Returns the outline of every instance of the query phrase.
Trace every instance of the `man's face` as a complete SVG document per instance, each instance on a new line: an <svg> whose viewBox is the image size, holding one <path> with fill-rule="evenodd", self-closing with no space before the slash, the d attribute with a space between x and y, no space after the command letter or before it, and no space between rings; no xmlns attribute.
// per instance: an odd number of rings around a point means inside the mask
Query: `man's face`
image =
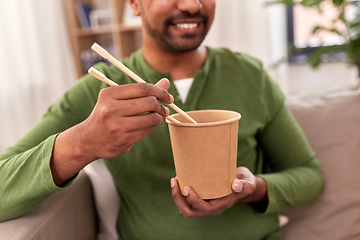
<svg viewBox="0 0 360 240"><path fill-rule="evenodd" d="M149 40L150 43L156 43L169 50L177 52L184 52L194 50L200 46L210 28L214 17L215 9L215 0L138 0L140 14L145 31L144 36L144 41Z"/></svg>

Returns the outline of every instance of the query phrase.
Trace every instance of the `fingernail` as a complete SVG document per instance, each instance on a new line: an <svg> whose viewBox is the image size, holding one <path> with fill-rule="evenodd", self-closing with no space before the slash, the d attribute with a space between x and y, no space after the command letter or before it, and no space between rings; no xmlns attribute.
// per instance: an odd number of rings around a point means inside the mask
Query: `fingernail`
<svg viewBox="0 0 360 240"><path fill-rule="evenodd" d="M170 114L170 110L166 107L163 108L165 108L165 112L167 116Z"/></svg>
<svg viewBox="0 0 360 240"><path fill-rule="evenodd" d="M171 180L171 188L174 188L175 186L175 179L173 177Z"/></svg>
<svg viewBox="0 0 360 240"><path fill-rule="evenodd" d="M235 189L232 189L236 192L241 192L243 189L243 182L238 179L237 178L234 182L234 186L233 188Z"/></svg>
<svg viewBox="0 0 360 240"><path fill-rule="evenodd" d="M188 193L188 188L186 187L184 187L184 192L185 196L188 196L189 192Z"/></svg>
<svg viewBox="0 0 360 240"><path fill-rule="evenodd" d="M169 94L170 96L170 101L173 102L174 102L174 98L173 95Z"/></svg>

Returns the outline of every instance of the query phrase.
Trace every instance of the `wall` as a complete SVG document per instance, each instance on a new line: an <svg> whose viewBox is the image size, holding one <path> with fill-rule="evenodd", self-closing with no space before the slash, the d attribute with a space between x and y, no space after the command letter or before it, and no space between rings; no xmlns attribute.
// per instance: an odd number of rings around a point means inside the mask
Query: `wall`
<svg viewBox="0 0 360 240"><path fill-rule="evenodd" d="M314 69L307 64L290 64L288 71L288 83L289 93L292 94L300 93L306 91L313 91L320 90L325 88L338 87L356 84L358 81L358 72L356 67L350 66L344 62L331 62L322 64L318 69Z"/></svg>

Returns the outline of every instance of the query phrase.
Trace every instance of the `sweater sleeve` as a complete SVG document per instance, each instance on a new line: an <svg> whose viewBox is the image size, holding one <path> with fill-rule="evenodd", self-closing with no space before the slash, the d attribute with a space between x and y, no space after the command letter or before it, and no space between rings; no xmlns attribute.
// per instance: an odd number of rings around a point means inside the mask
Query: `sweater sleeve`
<svg viewBox="0 0 360 240"><path fill-rule="evenodd" d="M302 130L285 104L283 97L277 97L282 95L277 88L276 84L269 79L266 84L265 91L272 94L264 93L266 99L265 103L272 106L268 107L268 117L265 127L258 132L257 138L264 155L264 161L270 164L272 173L257 175L266 181L268 190L268 205L265 213L270 213L279 212L302 205L310 204L316 201L322 195L324 188L324 177L320 165L305 136Z"/></svg>
<svg viewBox="0 0 360 240"><path fill-rule="evenodd" d="M36 125L14 145L6 149L0 156L0 222L9 220L20 216L30 211L43 201L54 192L67 187L71 185L72 179L62 186L58 188L54 183L50 167L50 162L56 137L61 132L81 122L90 114L97 99L97 95L101 88L107 86L91 76L87 75L82 79L76 82L57 102L52 105L44 115L38 124Z"/></svg>
<svg viewBox="0 0 360 240"><path fill-rule="evenodd" d="M0 161L0 191L1 195L0 202L0 222L12 219L20 216L31 210L43 201L54 192L67 187L71 185L71 181L68 182L60 188L56 186L53 180L50 165L52 150L56 135L52 135L42 142L33 148Z"/></svg>

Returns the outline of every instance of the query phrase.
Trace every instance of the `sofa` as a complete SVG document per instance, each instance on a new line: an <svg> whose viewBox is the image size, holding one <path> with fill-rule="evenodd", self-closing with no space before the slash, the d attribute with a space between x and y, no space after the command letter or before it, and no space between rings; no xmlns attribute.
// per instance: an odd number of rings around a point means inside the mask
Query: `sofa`
<svg viewBox="0 0 360 240"><path fill-rule="evenodd" d="M19 218L5 222L0 223L0 240L29 240L33 239L40 240L79 240L83 239L90 240L97 240L98 223L91 183L84 171L81 171L76 179L70 188L54 193L38 206L30 212Z"/></svg>
<svg viewBox="0 0 360 240"><path fill-rule="evenodd" d="M289 223L283 228L283 239L288 240L360 240L360 183L359 179L360 165L360 90L359 86L345 88L333 89L301 96L289 97L287 103L296 119L302 128L317 156L324 172L326 185L324 193L320 200L311 206L300 207L284 213L289 219Z"/></svg>
<svg viewBox="0 0 360 240"><path fill-rule="evenodd" d="M303 129L321 164L325 174L326 186L324 194L319 201L312 205L300 207L280 214L288 218L288 223L282 227L283 240L347 240L360 239L360 182L358 176L360 169L360 87L348 87L339 89L332 89L320 92L288 97L287 104L298 122ZM12 240L25 239L50 239L54 240L59 239L75 240L84 239L100 239L98 214L95 205L92 187L88 175L82 170L71 187L63 191L55 193L32 211L22 217L0 224L0 239Z"/></svg>

